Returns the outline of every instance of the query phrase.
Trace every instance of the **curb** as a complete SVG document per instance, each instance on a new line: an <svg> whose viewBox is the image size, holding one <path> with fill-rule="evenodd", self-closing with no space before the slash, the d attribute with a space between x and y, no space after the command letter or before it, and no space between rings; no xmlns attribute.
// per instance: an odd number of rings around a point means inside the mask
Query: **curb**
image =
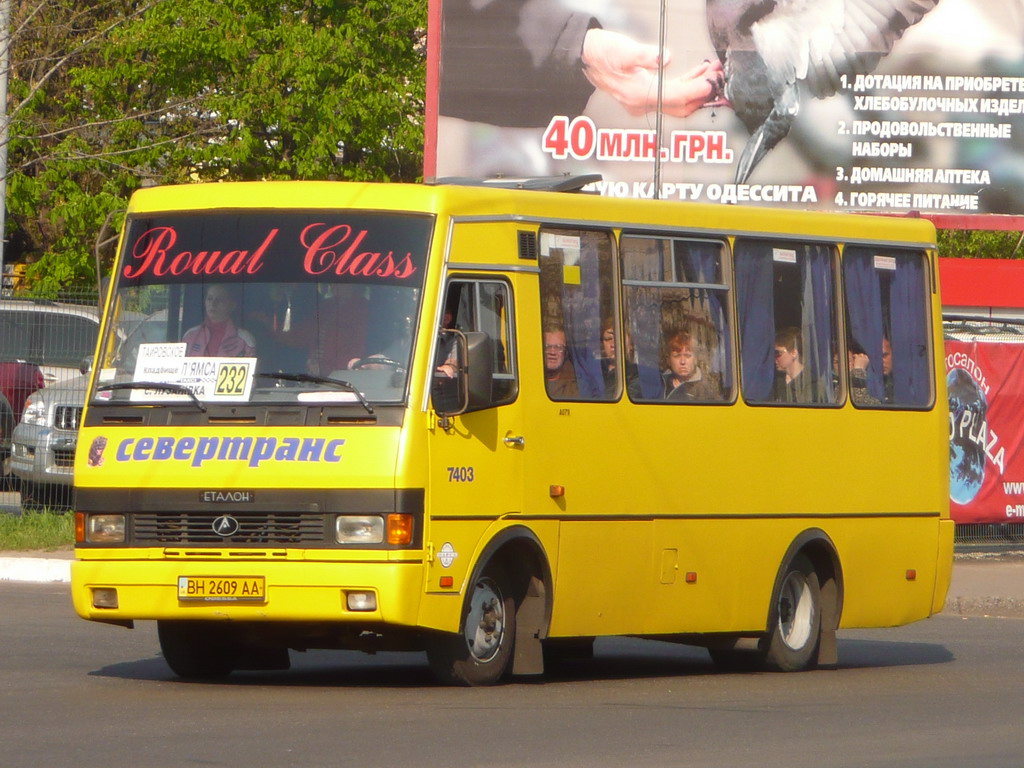
<svg viewBox="0 0 1024 768"><path fill-rule="evenodd" d="M943 615L958 615L965 618L971 617L1024 618L1024 600L1005 597L980 597L976 598L950 597L947 601L943 611Z"/></svg>
<svg viewBox="0 0 1024 768"><path fill-rule="evenodd" d="M19 557L0 557L0 582L7 581L45 583L70 583L71 561L67 559L53 558Z"/></svg>

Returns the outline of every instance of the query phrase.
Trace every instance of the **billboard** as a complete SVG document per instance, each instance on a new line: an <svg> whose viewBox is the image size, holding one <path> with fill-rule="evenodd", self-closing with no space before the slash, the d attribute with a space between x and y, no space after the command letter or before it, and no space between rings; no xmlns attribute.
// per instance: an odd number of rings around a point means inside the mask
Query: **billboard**
<svg viewBox="0 0 1024 768"><path fill-rule="evenodd" d="M885 212L1017 213L1024 208L1024 0L551 0L430 0L426 178L601 174L603 180L590 188L605 195Z"/></svg>
<svg viewBox="0 0 1024 768"><path fill-rule="evenodd" d="M1024 523L1024 423L1020 418L1024 405L1024 336L1015 340L974 338L965 333L958 338L947 338L945 345L950 417L950 482L951 514L956 523Z"/></svg>

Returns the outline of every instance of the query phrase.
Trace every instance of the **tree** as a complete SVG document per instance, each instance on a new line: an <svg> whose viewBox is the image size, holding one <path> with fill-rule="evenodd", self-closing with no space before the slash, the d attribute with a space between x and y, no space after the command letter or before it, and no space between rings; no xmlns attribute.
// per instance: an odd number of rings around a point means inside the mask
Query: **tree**
<svg viewBox="0 0 1024 768"><path fill-rule="evenodd" d="M297 179L416 180L422 167L426 3L421 0L152 0L146 3L117 0L85 4L36 0L16 8L12 95L21 106L13 113L8 205L14 247L35 261L28 274L42 289L52 291L70 283L96 284L92 242L108 214L123 209L132 191L142 185L219 180Z"/></svg>
<svg viewBox="0 0 1024 768"><path fill-rule="evenodd" d="M1024 258L1024 249L1022 245L1024 233L1012 231L955 230L939 230L937 234L939 254L944 257L975 258Z"/></svg>

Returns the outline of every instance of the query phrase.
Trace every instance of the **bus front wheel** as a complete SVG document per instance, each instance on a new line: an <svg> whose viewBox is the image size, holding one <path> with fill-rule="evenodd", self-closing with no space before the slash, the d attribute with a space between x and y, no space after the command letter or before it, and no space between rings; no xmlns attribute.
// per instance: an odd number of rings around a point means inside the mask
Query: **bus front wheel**
<svg viewBox="0 0 1024 768"><path fill-rule="evenodd" d="M158 639L166 662L173 672L180 677L188 679L208 679L226 676L233 671L235 654L229 633L223 628L209 622L158 621Z"/></svg>
<svg viewBox="0 0 1024 768"><path fill-rule="evenodd" d="M813 666L819 641L821 624L821 595L819 579L812 563L804 554L798 554L789 563L773 608L771 630L764 640L765 661L768 667L780 671L797 671Z"/></svg>
<svg viewBox="0 0 1024 768"><path fill-rule="evenodd" d="M472 584L466 603L461 634L437 633L430 635L427 642L427 655L432 671L442 683L471 686L491 685L499 681L509 668L515 636L515 603L511 593L510 582L502 569L493 566L488 568Z"/></svg>

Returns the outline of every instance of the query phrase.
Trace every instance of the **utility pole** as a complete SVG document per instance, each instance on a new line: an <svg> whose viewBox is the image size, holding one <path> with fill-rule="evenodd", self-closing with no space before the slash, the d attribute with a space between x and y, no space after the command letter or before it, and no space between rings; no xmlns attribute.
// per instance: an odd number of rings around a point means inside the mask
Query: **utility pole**
<svg viewBox="0 0 1024 768"><path fill-rule="evenodd" d="M11 38L10 30L11 0L0 0L0 288L2 284L4 269L4 255L6 212L6 195L8 167L9 119L7 109Z"/></svg>
<svg viewBox="0 0 1024 768"><path fill-rule="evenodd" d="M659 62L657 81L656 124L655 132L656 138L654 168L654 189L653 196L655 200L660 199L660 195L662 172L661 149L663 125L664 64ZM659 15L659 40L658 45L659 59L664 59L666 40L666 0L660 0Z"/></svg>

